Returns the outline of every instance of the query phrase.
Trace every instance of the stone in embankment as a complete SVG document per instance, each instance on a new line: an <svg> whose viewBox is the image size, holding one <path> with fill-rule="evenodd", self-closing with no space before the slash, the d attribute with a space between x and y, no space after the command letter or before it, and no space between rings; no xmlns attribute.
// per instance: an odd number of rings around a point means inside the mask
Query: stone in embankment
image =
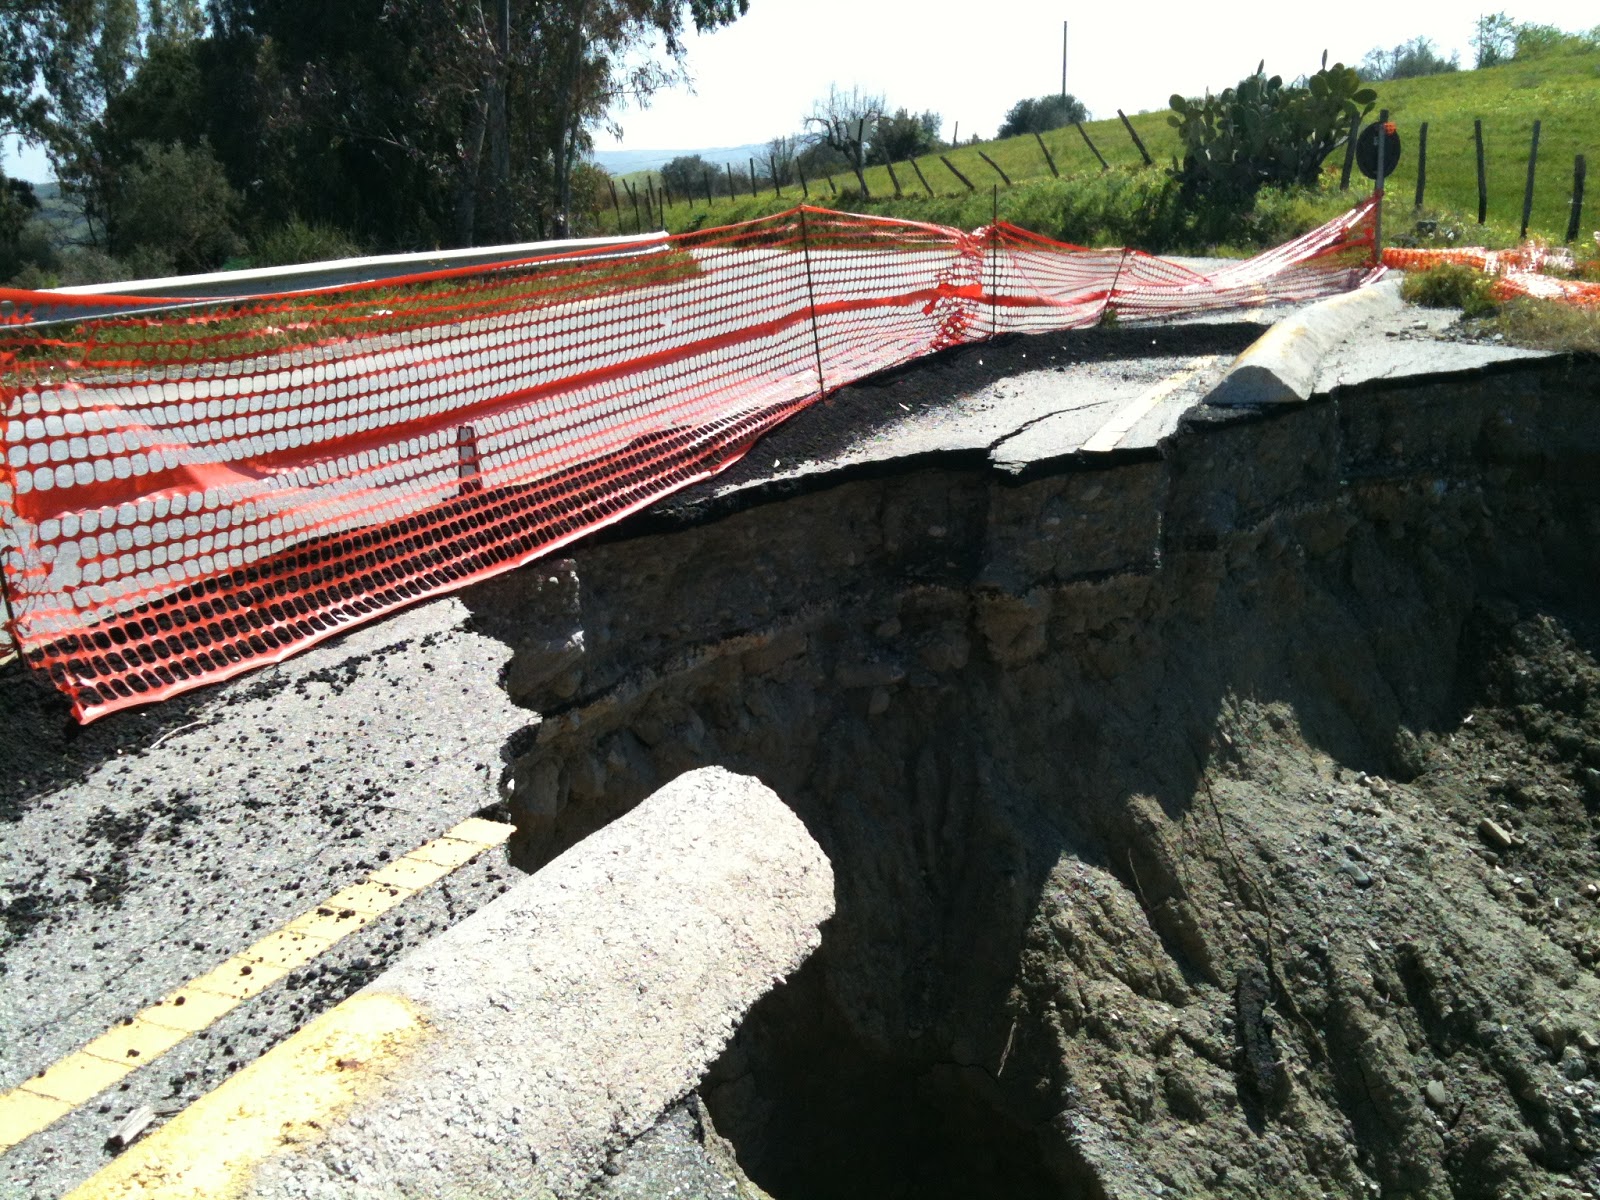
<svg viewBox="0 0 1600 1200"><path fill-rule="evenodd" d="M237 1195L280 1198L339 1195L516 1197L577 1195L623 1149L696 1085L751 1005L801 964L820 943L819 925L834 913L833 876L829 861L794 814L762 783L714 767L682 776L463 922L400 961L365 990L314 1022L113 1163L79 1193L96 1197Z"/></svg>

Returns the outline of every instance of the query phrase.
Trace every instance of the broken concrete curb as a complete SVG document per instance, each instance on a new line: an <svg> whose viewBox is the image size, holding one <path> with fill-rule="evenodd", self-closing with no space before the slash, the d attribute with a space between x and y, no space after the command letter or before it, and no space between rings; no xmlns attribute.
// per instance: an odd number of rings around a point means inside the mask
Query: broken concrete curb
<svg viewBox="0 0 1600 1200"><path fill-rule="evenodd" d="M1320 301L1274 325L1234 361L1227 374L1207 398L1207 404L1222 407L1251 407L1305 402L1313 395L1320 365L1337 344L1367 322L1399 310L1402 306L1397 279L1384 281Z"/></svg>
<svg viewBox="0 0 1600 1200"><path fill-rule="evenodd" d="M682 776L473 915L404 958L370 985L225 1083L85 1185L95 1197L208 1194L225 1178L234 1196L518 1197L575 1195L602 1170L611 1155L650 1128L664 1110L695 1087L751 1005L803 962L820 943L819 927L834 911L832 867L797 817L761 782L711 767ZM254 1140L251 1125L272 1135Z"/></svg>

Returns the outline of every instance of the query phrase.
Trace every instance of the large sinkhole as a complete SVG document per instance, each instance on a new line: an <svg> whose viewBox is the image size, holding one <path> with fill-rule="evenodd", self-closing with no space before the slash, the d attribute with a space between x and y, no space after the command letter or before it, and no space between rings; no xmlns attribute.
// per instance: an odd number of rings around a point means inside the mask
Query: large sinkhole
<svg viewBox="0 0 1600 1200"><path fill-rule="evenodd" d="M1006 479L966 466L888 473L684 520L662 518L469 592L478 624L516 647L504 685L541 718L507 748L514 861L532 870L685 770L712 764L759 777L792 806L833 862L837 908L815 956L752 1009L699 1091L747 1175L779 1200L845 1197L1371 1194L1484 1195L1584 1161L1584 1127L1541 1117L1512 1036L1479 1046L1479 1023L1500 1021L1506 994L1569 1009L1595 985L1582 914L1556 906L1540 945L1574 957L1572 972L1529 967L1514 985L1493 975L1535 952L1458 899L1501 862L1553 890L1572 872L1600 871L1586 746L1600 756L1600 673L1592 670L1598 506L1561 438L1600 447L1592 405L1552 417L1569 381L1508 399L1483 380L1438 406L1387 394L1194 433L1156 460ZM1455 756L1512 754L1466 716L1527 683L1530 637L1553 647L1550 721L1504 734L1553 740L1520 792L1480 796L1440 765ZM1443 822L1475 874L1443 901L1431 847ZM1520 403L1521 428L1562 429L1501 463L1493 434ZM1488 866L1474 829L1496 802L1519 832ZM1496 1149L1491 1121L1512 1122L1534 1151ZM1462 1103L1454 1142L1425 1083ZM1565 849L1537 867L1515 861L1539 845ZM1401 443L1430 447L1415 463L1395 454Z"/></svg>

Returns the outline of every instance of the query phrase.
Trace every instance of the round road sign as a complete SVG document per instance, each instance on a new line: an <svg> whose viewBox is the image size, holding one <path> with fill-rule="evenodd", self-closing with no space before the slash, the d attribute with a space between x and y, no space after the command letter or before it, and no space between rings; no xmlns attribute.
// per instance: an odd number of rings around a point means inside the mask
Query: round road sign
<svg viewBox="0 0 1600 1200"><path fill-rule="evenodd" d="M1359 169L1367 178L1376 180L1378 176L1378 141L1380 124L1375 122L1362 130L1358 135L1356 147L1356 161ZM1400 139L1393 122L1384 122L1381 126L1384 132L1384 177L1393 172L1400 160L1402 151Z"/></svg>

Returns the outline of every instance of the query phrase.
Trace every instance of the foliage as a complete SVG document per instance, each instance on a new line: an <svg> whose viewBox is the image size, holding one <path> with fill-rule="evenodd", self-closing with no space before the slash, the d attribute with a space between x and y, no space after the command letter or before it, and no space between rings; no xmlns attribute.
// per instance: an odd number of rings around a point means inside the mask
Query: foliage
<svg viewBox="0 0 1600 1200"><path fill-rule="evenodd" d="M22 243L24 230L40 206L31 184L20 180L11 180L0 172L0 280L8 278L22 268L25 261Z"/></svg>
<svg viewBox="0 0 1600 1200"><path fill-rule="evenodd" d="M107 213L111 250L126 258L141 250L149 251L181 274L214 270L241 249L242 243L233 225L242 200L229 184L221 166L205 140L193 149L176 142L165 147L147 142L138 146L137 159L123 172Z"/></svg>
<svg viewBox="0 0 1600 1200"><path fill-rule="evenodd" d="M886 102L883 97L862 92L858 86L847 93L830 83L828 95L814 102L811 114L804 118L807 140L814 145L822 146L839 156L856 175L863 195L868 191L864 173L867 148L872 128L886 110Z"/></svg>
<svg viewBox="0 0 1600 1200"><path fill-rule="evenodd" d="M672 193L685 196L696 193L703 193L705 185L704 180L707 175L712 177L713 187L717 185L721 168L710 163L698 154L675 157L658 170L659 177Z"/></svg>
<svg viewBox="0 0 1600 1200"><path fill-rule="evenodd" d="M1600 49L1600 25L1586 32L1569 33L1551 25L1525 23L1516 26L1513 57L1517 61L1522 62L1558 54L1587 53Z"/></svg>
<svg viewBox="0 0 1600 1200"><path fill-rule="evenodd" d="M1035 98L1021 99L1008 111L997 135L1001 139L1022 134L1043 133L1063 126L1087 121L1089 117L1087 109L1074 95L1057 93Z"/></svg>
<svg viewBox="0 0 1600 1200"><path fill-rule="evenodd" d="M1538 349L1583 352L1600 355L1600 309L1546 300L1518 298L1502 306L1492 321L1492 328L1509 343Z"/></svg>
<svg viewBox="0 0 1600 1200"><path fill-rule="evenodd" d="M867 161L874 164L903 161L932 151L940 146L939 135L943 120L939 114L930 110L916 115L901 107L892 114L882 115L871 132L867 156Z"/></svg>
<svg viewBox="0 0 1600 1200"><path fill-rule="evenodd" d="M744 13L748 0L510 0L507 6L467 0L210 0L207 28L195 0L0 0L24 8L30 19L0 27L0 127L49 138L63 187L79 198L99 240L133 170L147 170L141 144L209 149L246 203L240 219L256 243L297 222L343 230L378 249L404 249L564 233L593 207L597 181L580 164L596 128L624 101L646 102L653 91L681 79L685 34L728 23ZM126 212L112 248L126 253Z"/></svg>
<svg viewBox="0 0 1600 1200"><path fill-rule="evenodd" d="M1340 63L1309 76L1304 86L1285 86L1280 76L1267 77L1261 67L1235 87L1197 101L1173 95L1168 124L1177 131L1184 150L1183 164L1171 170L1188 199L1217 205L1228 211L1247 210L1261 186L1314 185L1329 151L1345 142L1354 123L1372 109L1377 93L1362 87L1358 73Z"/></svg>
<svg viewBox="0 0 1600 1200"><path fill-rule="evenodd" d="M800 148L800 142L797 137L785 135L770 140L767 145L767 163L769 180L775 180L781 185L789 184L794 176L796 158Z"/></svg>
<svg viewBox="0 0 1600 1200"><path fill-rule="evenodd" d="M1459 59L1454 53L1447 59L1440 55L1431 39L1420 35L1389 50L1374 48L1364 58L1359 72L1365 80L1386 81L1448 73L1459 70Z"/></svg>
<svg viewBox="0 0 1600 1200"><path fill-rule="evenodd" d="M1476 22L1475 31L1470 41L1475 53L1475 67L1479 69L1495 66L1509 60L1515 49L1516 25L1512 18L1503 12L1481 15Z"/></svg>
<svg viewBox="0 0 1600 1200"><path fill-rule="evenodd" d="M1401 286L1401 294L1405 300L1425 307L1461 309L1465 317L1476 317L1493 312L1496 306L1492 297L1493 279L1484 272L1463 264L1444 263L1430 269L1407 271Z"/></svg>
<svg viewBox="0 0 1600 1200"><path fill-rule="evenodd" d="M296 217L287 223L268 231L253 242L251 248L251 259L257 267L294 265L356 257L362 253L361 247L336 227L325 225L310 225Z"/></svg>

